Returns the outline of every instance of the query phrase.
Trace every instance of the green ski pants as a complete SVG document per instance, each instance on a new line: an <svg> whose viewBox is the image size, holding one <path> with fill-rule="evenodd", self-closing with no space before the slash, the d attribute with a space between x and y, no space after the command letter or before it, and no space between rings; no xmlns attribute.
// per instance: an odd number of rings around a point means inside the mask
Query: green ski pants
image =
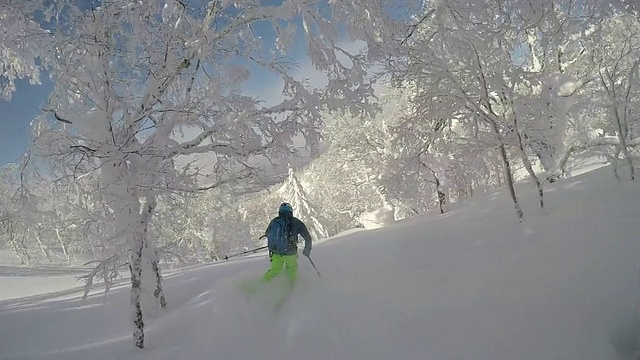
<svg viewBox="0 0 640 360"><path fill-rule="evenodd" d="M266 272L262 278L262 282L267 282L279 274L282 270L284 268L287 277L291 286L296 282L298 264L297 261L297 254L293 255L281 255L273 254L271 258L271 268Z"/></svg>

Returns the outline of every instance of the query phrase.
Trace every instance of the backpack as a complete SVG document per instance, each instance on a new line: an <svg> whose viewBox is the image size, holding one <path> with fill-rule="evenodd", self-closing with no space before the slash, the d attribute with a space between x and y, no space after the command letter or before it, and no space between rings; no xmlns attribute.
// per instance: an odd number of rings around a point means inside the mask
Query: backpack
<svg viewBox="0 0 640 360"><path fill-rule="evenodd" d="M288 219L281 217L277 217L272 220L269 226L266 234L268 247L271 252L281 255L285 255L289 236L290 228L290 222Z"/></svg>

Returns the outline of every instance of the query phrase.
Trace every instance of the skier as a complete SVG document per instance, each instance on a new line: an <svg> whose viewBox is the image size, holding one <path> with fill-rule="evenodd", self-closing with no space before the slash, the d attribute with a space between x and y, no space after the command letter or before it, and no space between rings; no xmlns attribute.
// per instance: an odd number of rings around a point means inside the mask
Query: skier
<svg viewBox="0 0 640 360"><path fill-rule="evenodd" d="M281 272L284 266L290 287L296 282L298 262L297 244L299 234L305 241L305 245L303 251L303 256L309 256L312 246L312 239L305 224L300 220L293 216L293 209L291 205L285 202L280 205L277 217L271 220L265 234L268 240L268 244L271 267L264 275L262 279L263 283L269 281Z"/></svg>

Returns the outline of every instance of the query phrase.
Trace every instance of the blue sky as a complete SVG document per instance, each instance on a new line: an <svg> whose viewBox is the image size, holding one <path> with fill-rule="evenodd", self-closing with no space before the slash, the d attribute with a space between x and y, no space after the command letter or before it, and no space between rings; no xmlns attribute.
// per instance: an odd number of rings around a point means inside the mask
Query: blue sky
<svg viewBox="0 0 640 360"><path fill-rule="evenodd" d="M53 89L53 83L45 73L42 77L42 84L38 85L31 85L28 80L20 80L16 81L17 90L13 95L10 101L0 100L0 166L19 160L22 154L26 152L30 143L30 123L37 115L41 113L41 109L46 105L50 93Z"/></svg>

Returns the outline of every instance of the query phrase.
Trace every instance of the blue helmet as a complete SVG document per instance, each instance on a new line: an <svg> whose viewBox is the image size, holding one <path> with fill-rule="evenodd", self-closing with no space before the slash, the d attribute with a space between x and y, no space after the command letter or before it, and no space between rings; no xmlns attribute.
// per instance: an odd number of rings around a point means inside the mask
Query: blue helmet
<svg viewBox="0 0 640 360"><path fill-rule="evenodd" d="M287 213L287 212L292 214L293 213L293 209L291 205L289 203L283 202L279 207L279 213Z"/></svg>

